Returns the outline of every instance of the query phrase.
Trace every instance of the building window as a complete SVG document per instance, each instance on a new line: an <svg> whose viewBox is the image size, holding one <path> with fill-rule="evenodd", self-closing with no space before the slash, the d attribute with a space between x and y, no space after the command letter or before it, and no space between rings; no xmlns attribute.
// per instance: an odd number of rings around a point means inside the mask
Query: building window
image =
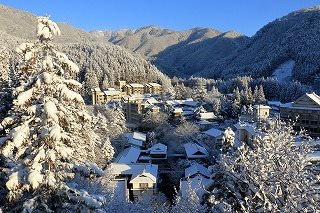
<svg viewBox="0 0 320 213"><path fill-rule="evenodd" d="M141 189L147 189L148 187L148 183L140 183L139 185Z"/></svg>

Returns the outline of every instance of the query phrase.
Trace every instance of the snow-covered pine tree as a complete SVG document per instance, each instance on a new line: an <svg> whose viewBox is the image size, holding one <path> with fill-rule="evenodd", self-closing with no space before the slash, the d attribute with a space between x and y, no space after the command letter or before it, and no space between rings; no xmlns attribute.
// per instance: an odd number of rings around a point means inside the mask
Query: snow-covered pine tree
<svg viewBox="0 0 320 213"><path fill-rule="evenodd" d="M292 128L285 125L279 125L277 128L267 131L271 141L258 141L254 143L253 149L245 145L238 148L235 152L223 154L219 163L213 171L212 179L212 183L209 188L216 203L227 203L232 207L232 211L249 212L317 212L319 209L319 190L315 185L320 180L309 166L307 155L310 150L308 142L295 146L295 136Z"/></svg>
<svg viewBox="0 0 320 213"><path fill-rule="evenodd" d="M260 104L265 102L265 97L263 87L261 84L258 89L258 86L255 86L253 97L255 103Z"/></svg>
<svg viewBox="0 0 320 213"><path fill-rule="evenodd" d="M1 127L7 134L0 139L4 142L0 150L5 159L5 172L9 178L6 182L8 205L14 202L14 211L28 210L38 208L48 212L54 203L47 200L58 191L66 197L59 197L56 202L69 202L72 198L77 205L87 205L94 207L101 205L102 201L86 193L74 190L65 183L73 179L76 173L88 175L95 173L104 174L95 164L90 162L95 156L96 146L102 146L104 143L98 143L98 138L91 128L91 117L87 114L82 97L76 92L82 85L75 80L71 79L79 70L77 65L68 59L66 55L54 49L52 39L53 35L61 35L57 24L45 17L38 17L37 39L36 43L23 43L17 48L17 52L23 57L18 70L20 86L14 89L14 104L7 117L1 122Z"/></svg>
<svg viewBox="0 0 320 213"><path fill-rule="evenodd" d="M232 116L235 117L237 117L239 115L241 107L241 97L240 92L238 86L233 92L233 101L231 107Z"/></svg>
<svg viewBox="0 0 320 213"><path fill-rule="evenodd" d="M251 88L248 86L246 86L242 91L241 89L242 100L244 105L248 105L253 103L253 96Z"/></svg>
<svg viewBox="0 0 320 213"><path fill-rule="evenodd" d="M207 92L206 83L204 79L196 79L196 81L195 85L193 89L192 96L192 98L198 101L203 101Z"/></svg>

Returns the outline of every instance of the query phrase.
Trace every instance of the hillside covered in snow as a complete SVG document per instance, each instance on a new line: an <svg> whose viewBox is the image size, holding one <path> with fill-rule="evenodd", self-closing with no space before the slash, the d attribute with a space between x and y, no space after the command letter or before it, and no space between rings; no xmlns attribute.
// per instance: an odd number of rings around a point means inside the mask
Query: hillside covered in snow
<svg viewBox="0 0 320 213"><path fill-rule="evenodd" d="M161 83L169 86L169 78L164 75L154 66L138 55L133 55L123 48L114 45L105 41L102 41L94 37L89 33L66 24L62 23L57 23L62 32L61 36L53 39L58 45L59 50L68 53L73 61L76 61L80 69L79 75L75 76L85 87L83 93L85 95L89 93L90 89L98 86L103 87L103 84L111 86L118 80L124 80L142 83L153 81ZM34 36L36 32L36 27L37 19L33 14L5 6L0 5L0 45L8 50L12 59L10 63L12 70L18 62L13 59L17 58L15 50L19 43L34 40Z"/></svg>
<svg viewBox="0 0 320 213"><path fill-rule="evenodd" d="M320 28L320 6L314 6L316 7L308 8L293 12L266 25L253 36L248 44L234 52L229 56L210 65L204 70L197 74L201 76L212 77L221 77L228 78L233 76L246 75L250 75L254 77L268 76L272 76L275 69L282 64L290 60L295 61L292 71L292 78L306 84L313 84L320 74L320 63L318 59L320 55L320 38L319 34Z"/></svg>
<svg viewBox="0 0 320 213"><path fill-rule="evenodd" d="M141 55L145 58L149 60L164 72L172 76L188 76L205 69L207 65L213 63L218 60L225 58L238 48L248 42L249 38L237 32L220 32L217 30L209 28L195 28L183 31L177 31L163 28L156 26L147 26L136 29L123 29L116 31L94 31L90 33L97 39L103 38L109 42L128 49L133 52Z"/></svg>

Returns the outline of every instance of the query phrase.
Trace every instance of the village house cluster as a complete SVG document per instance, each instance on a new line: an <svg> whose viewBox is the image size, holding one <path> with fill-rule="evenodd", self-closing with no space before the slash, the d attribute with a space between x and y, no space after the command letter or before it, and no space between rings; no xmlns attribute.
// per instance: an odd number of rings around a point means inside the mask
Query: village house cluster
<svg viewBox="0 0 320 213"><path fill-rule="evenodd" d="M142 195L151 195L157 193L161 184L161 176L171 172L175 173L174 168L171 168L168 162L177 162L182 159L190 163L183 168L184 171L180 178L180 184L176 186L181 196L187 196L188 187L192 188L200 198L204 194L209 183L211 169L208 165L208 159L213 156L218 157L222 153L226 126L224 122L211 111L206 110L205 101L196 101L192 99L180 100L169 100L163 101L161 96L162 90L161 85L154 83L149 83L144 85L135 83L128 84L124 81L118 81L118 88L109 88L103 92L97 88L91 91L93 104L107 104L115 101L120 102L125 115L128 127L135 132L125 133L126 147L117 156L111 164L109 173L115 175L114 186L122 200L135 200ZM306 129L311 136L320 137L320 97L313 93L307 93L293 102L284 104L272 101L263 104L251 105L241 111L238 121L231 124L231 128L234 133L234 142L233 146L237 147L244 143L250 146L258 142L268 142L270 139L266 130L275 127L281 121L292 122L295 130ZM195 140L189 141L183 144L184 151L177 153L164 143L151 144L148 140L146 133L134 131L139 125L147 112L152 113L166 112L173 122L185 120L195 123L199 127L200 131ZM320 161L317 152L309 156L310 161Z"/></svg>

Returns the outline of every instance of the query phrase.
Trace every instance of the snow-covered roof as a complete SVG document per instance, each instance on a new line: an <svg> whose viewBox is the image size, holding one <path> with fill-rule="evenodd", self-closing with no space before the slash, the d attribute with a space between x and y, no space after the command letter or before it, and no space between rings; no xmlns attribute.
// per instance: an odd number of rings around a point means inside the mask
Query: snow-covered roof
<svg viewBox="0 0 320 213"><path fill-rule="evenodd" d="M142 172L137 173L133 175L130 181L130 183L147 183L151 181L154 183L158 182L157 181L158 171L158 166L151 166L147 167L147 165L142 171ZM154 164L149 164L152 165Z"/></svg>
<svg viewBox="0 0 320 213"><path fill-rule="evenodd" d="M220 136L224 134L221 130L214 128L212 128L204 132L204 134L214 137L216 137Z"/></svg>
<svg viewBox="0 0 320 213"><path fill-rule="evenodd" d="M192 143L190 142L185 144L184 143L184 147L188 158L204 158L208 156L208 154L207 150L203 147L195 143Z"/></svg>
<svg viewBox="0 0 320 213"><path fill-rule="evenodd" d="M253 108L256 109L271 109L271 107L266 105L254 105Z"/></svg>
<svg viewBox="0 0 320 213"><path fill-rule="evenodd" d="M135 133L126 133L125 136L127 138L128 144L141 147L143 146L143 142L145 141L145 137L144 136L139 134L140 133L133 134ZM141 134L143 134L142 132Z"/></svg>
<svg viewBox="0 0 320 213"><path fill-rule="evenodd" d="M273 106L280 106L282 103L279 101L268 101L268 103L267 101L268 105Z"/></svg>
<svg viewBox="0 0 320 213"><path fill-rule="evenodd" d="M294 102L288 102L290 103L281 104L280 107L285 108L297 109L308 110L313 110L317 111L320 110L320 106L319 108L307 107L301 107L293 106Z"/></svg>
<svg viewBox="0 0 320 213"><path fill-rule="evenodd" d="M156 178L158 174L158 165L152 164L137 163L133 164L115 163L111 163L109 167L108 168L108 172L109 174L120 175L132 175L131 181L132 180L139 175L143 173L148 173L153 176L152 180L154 180L154 176Z"/></svg>
<svg viewBox="0 0 320 213"><path fill-rule="evenodd" d="M200 174L204 176L209 178L210 176L210 174L207 168L201 164L200 164L196 162L194 163L190 166L185 169L185 178L190 177L194 175Z"/></svg>
<svg viewBox="0 0 320 213"><path fill-rule="evenodd" d="M307 155L307 159L310 161L319 161L320 163L320 151L315 151Z"/></svg>
<svg viewBox="0 0 320 213"><path fill-rule="evenodd" d="M182 115L186 116L189 115L193 115L194 113L194 111L184 111L183 110Z"/></svg>
<svg viewBox="0 0 320 213"><path fill-rule="evenodd" d="M320 106L320 98L317 94L313 92L314 93L307 93L306 95Z"/></svg>
<svg viewBox="0 0 320 213"><path fill-rule="evenodd" d="M182 108L174 108L174 113L182 113L183 112Z"/></svg>
<svg viewBox="0 0 320 213"><path fill-rule="evenodd" d="M145 87L141 84L136 83L132 83L125 86L138 87Z"/></svg>
<svg viewBox="0 0 320 213"><path fill-rule="evenodd" d="M161 143L156 143L158 144L155 144L151 147L150 152L150 154L167 154L167 146Z"/></svg>
<svg viewBox="0 0 320 213"><path fill-rule="evenodd" d="M101 91L99 87L92 89L92 91L97 91L95 92Z"/></svg>
<svg viewBox="0 0 320 213"><path fill-rule="evenodd" d="M139 140L142 141L146 141L146 134L139 132L134 132L133 135L133 139Z"/></svg>
<svg viewBox="0 0 320 213"><path fill-rule="evenodd" d="M108 96L118 95L122 93L120 91L112 90L106 90L108 91L104 91L104 94Z"/></svg>
<svg viewBox="0 0 320 213"><path fill-rule="evenodd" d="M185 106L181 108L185 111L193 111L196 109L194 107L186 106Z"/></svg>
<svg viewBox="0 0 320 213"><path fill-rule="evenodd" d="M141 152L139 148L133 147L129 147L123 150L123 151L119 153L114 162L119 163L136 163L139 157Z"/></svg>
<svg viewBox="0 0 320 213"><path fill-rule="evenodd" d="M132 145L142 147L143 145L143 141L139 140L137 140L131 137L132 138L128 138L128 143Z"/></svg>
<svg viewBox="0 0 320 213"><path fill-rule="evenodd" d="M214 113L212 112L202 112L198 114L200 115L199 116L200 120L213 119L216 117Z"/></svg>
<svg viewBox="0 0 320 213"><path fill-rule="evenodd" d="M160 102L155 99L156 98L151 97L149 98L147 98L142 101L145 103L153 104L157 104Z"/></svg>
<svg viewBox="0 0 320 213"><path fill-rule="evenodd" d="M157 87L161 87L161 85L157 83L148 83L149 85Z"/></svg>
<svg viewBox="0 0 320 213"><path fill-rule="evenodd" d="M206 189L209 185L210 181L211 180L202 176L196 176L192 178L191 178L188 180L181 181L181 187L180 185L181 191L181 193L183 197L189 196L188 189L189 185L190 187L190 188L194 190L199 198L200 198L207 192Z"/></svg>
<svg viewBox="0 0 320 213"><path fill-rule="evenodd" d="M317 94L313 93L306 93L293 102L283 104L279 105L283 108L301 109L306 110L320 110L320 98Z"/></svg>
<svg viewBox="0 0 320 213"><path fill-rule="evenodd" d="M116 91L116 89L114 88L107 88L107 91Z"/></svg>
<svg viewBox="0 0 320 213"><path fill-rule="evenodd" d="M184 105L194 107L198 105L200 103L197 101L193 101L193 99L188 99L184 100L169 100L165 102L169 105L175 106L176 105Z"/></svg>

